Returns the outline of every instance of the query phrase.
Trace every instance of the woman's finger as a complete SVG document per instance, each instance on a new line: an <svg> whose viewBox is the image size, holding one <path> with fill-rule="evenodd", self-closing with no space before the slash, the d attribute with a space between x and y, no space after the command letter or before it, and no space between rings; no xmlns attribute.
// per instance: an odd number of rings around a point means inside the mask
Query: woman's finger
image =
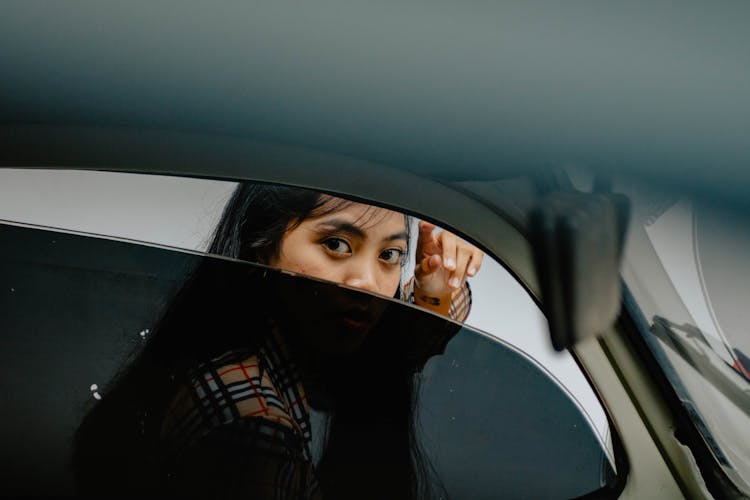
<svg viewBox="0 0 750 500"><path fill-rule="evenodd" d="M477 248L472 246L473 251L472 252L470 260L468 264L467 275L471 277L476 275L480 270L484 255L482 251Z"/></svg>
<svg viewBox="0 0 750 500"><path fill-rule="evenodd" d="M416 259L421 259L422 257L431 255L440 252L439 247L433 232L436 226L434 224L424 221L420 221L418 225L419 231L417 245Z"/></svg>
<svg viewBox="0 0 750 500"><path fill-rule="evenodd" d="M460 287L465 269L459 267L459 261L458 246L462 242L454 234L444 231L438 236L442 247L443 267L449 273L446 277L446 284L451 289L456 289Z"/></svg>
<svg viewBox="0 0 750 500"><path fill-rule="evenodd" d="M419 229L419 237L427 236L427 235L431 236L436 226L430 222L424 221L420 221L418 225Z"/></svg>
<svg viewBox="0 0 750 500"><path fill-rule="evenodd" d="M444 268L449 271L454 271L456 268L456 248L457 240L456 236L449 232L443 230L438 237L439 242L442 247L442 260Z"/></svg>
<svg viewBox="0 0 750 500"><path fill-rule="evenodd" d="M449 279L449 286L454 289L463 285L464 281L468 276L468 267L473 256L473 251L471 246L463 242L460 242L457 247L457 257L456 268L451 275Z"/></svg>
<svg viewBox="0 0 750 500"><path fill-rule="evenodd" d="M428 256L422 259L419 264L415 270L415 274L418 279L433 273L441 267L442 260L440 255L434 254L435 255Z"/></svg>

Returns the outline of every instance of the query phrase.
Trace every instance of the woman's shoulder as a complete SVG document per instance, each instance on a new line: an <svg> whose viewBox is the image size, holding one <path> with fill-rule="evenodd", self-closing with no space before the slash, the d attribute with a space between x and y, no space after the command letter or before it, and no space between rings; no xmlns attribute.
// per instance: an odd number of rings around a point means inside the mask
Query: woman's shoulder
<svg viewBox="0 0 750 500"><path fill-rule="evenodd" d="M262 354L257 354L246 358L236 363L230 363L217 368L215 374L204 374L206 381L213 380L218 376L221 384L226 388L226 392L236 413L234 418L245 419L255 417L263 418L293 429L297 426L291 414L290 402L275 381L272 373Z"/></svg>
<svg viewBox="0 0 750 500"><path fill-rule="evenodd" d="M202 365L192 373L188 384L179 392L168 415L170 430L165 433L168 443L164 461L167 474L165 488L169 493L191 496L221 497L225 498L250 495L254 498L319 498L319 488L315 479L306 436L295 419L265 351L243 357L232 353Z"/></svg>
<svg viewBox="0 0 750 500"><path fill-rule="evenodd" d="M285 429L302 438L306 435L295 416L295 407L303 403L304 395L297 391L290 391L280 384L266 352L262 350L253 354L230 352L201 365L191 373L185 386L176 396L167 413L162 431L163 435L182 436L189 441L200 437L211 430L231 424L243 426L251 422L269 424L280 430Z"/></svg>

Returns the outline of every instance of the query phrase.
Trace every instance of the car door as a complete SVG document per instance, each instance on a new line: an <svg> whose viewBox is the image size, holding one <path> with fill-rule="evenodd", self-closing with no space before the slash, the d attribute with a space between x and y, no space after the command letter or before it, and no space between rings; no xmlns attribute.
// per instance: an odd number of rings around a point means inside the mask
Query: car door
<svg viewBox="0 0 750 500"><path fill-rule="evenodd" d="M7 347L3 352L5 395L9 411L5 432L6 493L68 493L76 490L69 468L72 436L86 409L106 398L114 376L150 341L161 314L201 260L214 260L205 254L206 242L234 183L86 172L4 171L6 190L2 217L3 330ZM452 498L524 498L553 498L578 496L621 483L626 470L617 467L607 415L572 358L554 353L547 343L543 314L522 285L499 263L489 258L475 283L472 315L440 352L431 357L419 371L418 437L440 486ZM239 273L250 264L225 263L226 273ZM57 194L50 197L44 182L54 184Z"/></svg>

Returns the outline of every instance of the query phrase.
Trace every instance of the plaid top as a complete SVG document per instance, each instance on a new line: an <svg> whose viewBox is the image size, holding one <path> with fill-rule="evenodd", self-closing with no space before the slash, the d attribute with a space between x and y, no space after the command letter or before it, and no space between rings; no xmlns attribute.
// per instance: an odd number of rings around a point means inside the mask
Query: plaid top
<svg viewBox="0 0 750 500"><path fill-rule="evenodd" d="M198 367L189 374L190 385L180 392L169 407L162 428L162 435L172 451L167 459L168 487L171 492L220 498L241 495L261 499L320 499L322 494L314 472L310 411L299 375L283 344L279 328L269 321L270 334L256 353L230 351ZM451 308L451 317L465 319L471 306L471 293L467 285L461 293L455 294ZM413 302L413 286L410 281L404 288L404 297Z"/></svg>

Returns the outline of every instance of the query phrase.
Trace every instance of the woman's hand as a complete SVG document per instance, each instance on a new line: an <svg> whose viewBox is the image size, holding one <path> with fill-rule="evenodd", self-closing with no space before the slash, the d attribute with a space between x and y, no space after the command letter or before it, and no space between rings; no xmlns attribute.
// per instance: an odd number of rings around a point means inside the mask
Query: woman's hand
<svg viewBox="0 0 750 500"><path fill-rule="evenodd" d="M442 231L437 234L433 234L435 225L425 221L419 221L419 235L416 253L415 278L420 301L442 302L463 286L467 278L476 275L480 269L484 253L476 247L464 241L448 231Z"/></svg>

